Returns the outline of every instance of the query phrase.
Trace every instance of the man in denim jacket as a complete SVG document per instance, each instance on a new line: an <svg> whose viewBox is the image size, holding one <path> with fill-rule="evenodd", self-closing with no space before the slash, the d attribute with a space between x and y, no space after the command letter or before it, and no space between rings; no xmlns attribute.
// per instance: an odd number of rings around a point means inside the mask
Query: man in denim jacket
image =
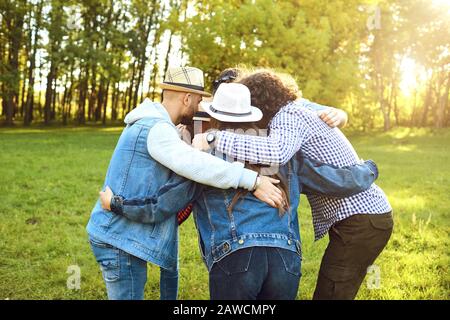
<svg viewBox="0 0 450 320"><path fill-rule="evenodd" d="M194 181L219 188L243 188L253 192L256 196L276 207L280 201L278 190L267 177L257 177L257 173L244 168L242 162L229 163L210 155L194 149L180 139L175 125L181 123L187 124L191 121L201 99L209 94L203 90L203 74L201 70L190 67L168 68L165 80L160 85L164 90L162 104L153 102L147 99L126 117L127 126L122 133L112 156L105 179L104 186L109 185L114 193L127 199L151 197L168 181L172 171ZM176 213L184 207L175 205L171 208L173 215L162 221L153 221L149 224L137 223L102 209L98 201L92 211L87 229L94 254L100 266L110 299L143 299L145 285L147 278L147 262L153 263L161 267L161 299L176 299L178 281L178 237Z"/></svg>

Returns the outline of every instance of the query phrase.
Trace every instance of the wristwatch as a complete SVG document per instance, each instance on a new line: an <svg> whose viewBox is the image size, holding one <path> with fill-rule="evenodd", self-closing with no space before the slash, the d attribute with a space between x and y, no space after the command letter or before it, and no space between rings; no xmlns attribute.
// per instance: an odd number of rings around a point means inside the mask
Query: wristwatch
<svg viewBox="0 0 450 320"><path fill-rule="evenodd" d="M258 174L256 179L255 182L253 190L256 191L254 190L258 189L261 184L261 178L260 174Z"/></svg>
<svg viewBox="0 0 450 320"><path fill-rule="evenodd" d="M212 145L214 142L216 138L216 134L212 132L211 132L206 135L206 139L209 145Z"/></svg>
<svg viewBox="0 0 450 320"><path fill-rule="evenodd" d="M116 195L114 195L111 200L110 205L111 210L113 213L121 215L123 212L123 197Z"/></svg>

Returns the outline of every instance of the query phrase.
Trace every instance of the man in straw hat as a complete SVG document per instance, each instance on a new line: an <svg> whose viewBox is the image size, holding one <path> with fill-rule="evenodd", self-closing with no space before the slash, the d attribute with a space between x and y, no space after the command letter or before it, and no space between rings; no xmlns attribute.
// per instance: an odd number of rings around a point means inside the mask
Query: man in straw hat
<svg viewBox="0 0 450 320"><path fill-rule="evenodd" d="M178 286L178 234L176 213L186 205L177 203L177 194L166 193L170 200L163 208L155 200L161 188L170 187L166 185L173 172L200 183L219 188L242 188L253 192L257 198L275 207L280 206L282 201L281 191L272 184L280 181L259 175L255 172L244 168L244 164L237 162L231 163L194 149L180 139L176 125L191 123L202 97L211 95L204 91L203 71L192 67L177 67L168 69L164 82L159 85L164 90L162 103L153 102L147 99L125 117L125 121L127 125L120 137L110 162L103 188L109 187L106 192L115 194L111 206L119 205L124 199L147 198L149 203L154 203L153 214L145 223L137 223L119 214L114 214L104 209L98 200L92 212L87 228L93 252L101 268L109 299L143 299L145 284L147 280L147 262L151 262L161 267L160 287L161 299L176 299ZM139 207L132 213L139 215Z"/></svg>

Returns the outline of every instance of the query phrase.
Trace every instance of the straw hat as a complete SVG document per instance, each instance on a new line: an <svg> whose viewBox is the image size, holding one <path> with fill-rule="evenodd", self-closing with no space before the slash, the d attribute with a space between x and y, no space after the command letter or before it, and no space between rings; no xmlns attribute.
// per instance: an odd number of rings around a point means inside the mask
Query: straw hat
<svg viewBox="0 0 450 320"><path fill-rule="evenodd" d="M204 77L203 73L200 69L192 67L172 67L167 70L165 78L163 82L158 85L163 89L176 91L193 93L208 97L212 96L210 93L204 91Z"/></svg>

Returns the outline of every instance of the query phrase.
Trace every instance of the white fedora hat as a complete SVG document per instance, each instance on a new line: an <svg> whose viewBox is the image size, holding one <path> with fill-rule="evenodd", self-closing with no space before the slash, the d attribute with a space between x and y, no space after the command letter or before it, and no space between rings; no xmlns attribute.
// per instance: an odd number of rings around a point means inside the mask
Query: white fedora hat
<svg viewBox="0 0 450 320"><path fill-rule="evenodd" d="M261 110L251 105L251 95L249 89L245 85L238 83L222 83L218 88L215 94L212 102L201 102L202 108L212 117L220 121L227 122L252 122L259 121L263 115Z"/></svg>
<svg viewBox="0 0 450 320"><path fill-rule="evenodd" d="M174 67L168 68L164 81L158 85L163 89L184 92L194 93L199 94L203 96L209 97L212 95L209 93L204 91L204 77L203 73L199 68L187 67Z"/></svg>

